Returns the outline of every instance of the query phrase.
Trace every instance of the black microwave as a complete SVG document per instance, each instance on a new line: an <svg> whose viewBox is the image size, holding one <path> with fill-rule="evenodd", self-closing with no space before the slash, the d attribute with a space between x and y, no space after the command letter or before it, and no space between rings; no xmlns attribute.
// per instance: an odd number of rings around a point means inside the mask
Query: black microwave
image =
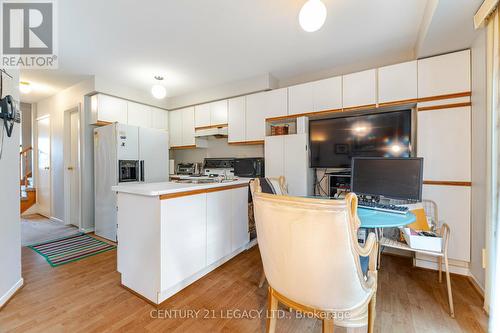
<svg viewBox="0 0 500 333"><path fill-rule="evenodd" d="M234 161L234 175L238 177L252 178L265 177L264 164L264 158L236 158Z"/></svg>

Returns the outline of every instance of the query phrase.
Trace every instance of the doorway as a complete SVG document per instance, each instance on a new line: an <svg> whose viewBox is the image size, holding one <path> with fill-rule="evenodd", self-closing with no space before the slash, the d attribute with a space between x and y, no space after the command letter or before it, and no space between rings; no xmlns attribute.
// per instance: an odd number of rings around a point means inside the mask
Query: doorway
<svg viewBox="0 0 500 333"><path fill-rule="evenodd" d="M80 136L81 132L80 119L80 107L76 106L64 112L64 126L65 130L64 137L64 184L66 196L64 200L65 214L65 224L71 224L81 229L81 187L80 148Z"/></svg>
<svg viewBox="0 0 500 333"><path fill-rule="evenodd" d="M50 116L47 115L37 119L36 123L37 129L37 139L36 143L38 167L37 170L37 197L38 213L48 218L51 216L51 151L50 120Z"/></svg>

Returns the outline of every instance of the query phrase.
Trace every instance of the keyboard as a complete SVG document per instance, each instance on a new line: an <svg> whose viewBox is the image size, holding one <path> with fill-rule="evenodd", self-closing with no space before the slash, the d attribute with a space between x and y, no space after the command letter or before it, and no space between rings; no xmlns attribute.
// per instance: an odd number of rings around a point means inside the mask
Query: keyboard
<svg viewBox="0 0 500 333"><path fill-rule="evenodd" d="M384 204L372 202L363 201L359 201L358 204L359 207L362 208L370 209L378 211L401 214L407 214L409 210L408 207L404 206L400 206L389 204Z"/></svg>

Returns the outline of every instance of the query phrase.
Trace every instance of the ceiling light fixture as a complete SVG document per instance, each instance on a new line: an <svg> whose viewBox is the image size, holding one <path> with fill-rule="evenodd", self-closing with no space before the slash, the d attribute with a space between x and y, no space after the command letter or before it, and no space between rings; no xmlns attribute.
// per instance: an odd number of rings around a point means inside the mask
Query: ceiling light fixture
<svg viewBox="0 0 500 333"><path fill-rule="evenodd" d="M161 76L155 76L154 79L158 81L155 85L152 86L151 90L152 96L158 99L162 99L166 97L166 88L161 84L161 80L162 82L164 78Z"/></svg>
<svg viewBox="0 0 500 333"><path fill-rule="evenodd" d="M302 7L299 14L299 22L303 30L307 32L313 32L319 30L324 24L326 19L327 13L326 7L321 0L308 0Z"/></svg>
<svg viewBox="0 0 500 333"><path fill-rule="evenodd" d="M32 87L29 82L27 82L21 81L19 85L19 89L21 93L26 94L28 94L32 91Z"/></svg>

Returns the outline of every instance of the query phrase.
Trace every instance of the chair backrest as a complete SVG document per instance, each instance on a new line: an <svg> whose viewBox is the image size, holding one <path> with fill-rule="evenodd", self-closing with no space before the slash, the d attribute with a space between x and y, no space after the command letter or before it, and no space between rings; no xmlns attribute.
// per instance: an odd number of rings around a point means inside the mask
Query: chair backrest
<svg viewBox="0 0 500 333"><path fill-rule="evenodd" d="M345 200L327 200L271 195L256 191L254 195L254 209L260 250L267 279L271 287L286 297L296 302L321 310L339 311L365 305L369 301L370 287L364 279L359 260L359 255L354 248L357 244L356 230L359 226L359 220L357 216L357 197L350 193Z"/></svg>
<svg viewBox="0 0 500 333"><path fill-rule="evenodd" d="M250 189L252 196L256 189L259 188L259 191L265 193L272 193L280 195L288 195L288 189L285 177L283 175L279 177L275 177L257 178L253 179L250 183Z"/></svg>
<svg viewBox="0 0 500 333"><path fill-rule="evenodd" d="M435 201L434 201L426 199L422 200L422 205L424 209L426 217L427 217L429 224L433 225L435 228L439 227L438 207Z"/></svg>

